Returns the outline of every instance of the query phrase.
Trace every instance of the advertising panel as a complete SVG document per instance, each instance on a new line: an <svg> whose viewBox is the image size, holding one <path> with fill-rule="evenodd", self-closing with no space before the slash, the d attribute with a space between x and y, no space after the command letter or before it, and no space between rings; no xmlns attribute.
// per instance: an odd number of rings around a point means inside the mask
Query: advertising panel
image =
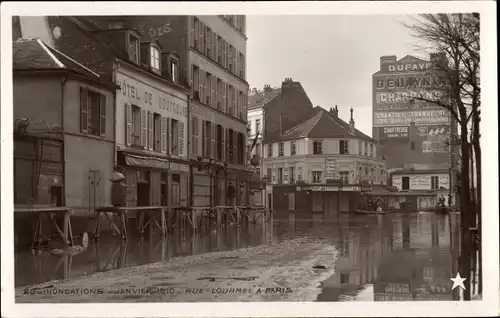
<svg viewBox="0 0 500 318"><path fill-rule="evenodd" d="M430 62L410 56L406 56L399 60L390 57L382 62L380 71L373 76L373 132L381 146L381 154L385 153L384 149L392 145L400 147L401 151L386 150L397 156L399 161L409 159L402 152L409 150L411 141L412 158L424 158L428 153L430 157L434 153L448 153L449 147L445 144L449 137L451 121L449 111L433 103L415 99L420 97L432 101L442 100L446 98L445 87L449 85L448 79L443 75L436 73ZM403 163L390 161L397 166ZM437 158L428 157L431 162ZM410 128L413 122L416 127Z"/></svg>
<svg viewBox="0 0 500 318"><path fill-rule="evenodd" d="M413 110L411 111L382 111L374 112L373 127L402 126L400 125L409 126L413 121L416 125L443 124L448 124L450 121L450 115L448 111L444 110Z"/></svg>

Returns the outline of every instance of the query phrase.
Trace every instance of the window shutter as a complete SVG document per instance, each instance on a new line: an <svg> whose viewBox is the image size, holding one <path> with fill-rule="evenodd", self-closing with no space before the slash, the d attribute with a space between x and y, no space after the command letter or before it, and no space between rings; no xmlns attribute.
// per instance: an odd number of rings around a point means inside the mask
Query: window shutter
<svg viewBox="0 0 500 318"><path fill-rule="evenodd" d="M216 124L212 123L211 126L211 158L216 158Z"/></svg>
<svg viewBox="0 0 500 318"><path fill-rule="evenodd" d="M202 157L206 157L206 133L205 124L205 120L202 120L201 123L202 123L201 127L202 125L201 143L202 149L201 155Z"/></svg>
<svg viewBox="0 0 500 318"><path fill-rule="evenodd" d="M140 134L141 142L141 146L145 149L147 149L147 133L148 135L147 126L147 111L142 109L141 110L141 136Z"/></svg>
<svg viewBox="0 0 500 318"><path fill-rule="evenodd" d="M185 140L184 136L185 130L184 128L185 124L183 121L179 121L178 124L179 130L179 152L178 150L179 156L184 156L184 140Z"/></svg>
<svg viewBox="0 0 500 318"><path fill-rule="evenodd" d="M202 52L206 51L205 50L205 42L204 38L205 26L200 20L199 22L199 39L200 37L199 46L199 50Z"/></svg>
<svg viewBox="0 0 500 318"><path fill-rule="evenodd" d="M161 153L166 153L166 147L167 143L166 136L166 118L162 116L160 119L160 147Z"/></svg>
<svg viewBox="0 0 500 318"><path fill-rule="evenodd" d="M238 163L238 154L237 150L238 150L237 146L237 142L238 138L237 139L238 133L237 135L236 131L233 131L233 163Z"/></svg>
<svg viewBox="0 0 500 318"><path fill-rule="evenodd" d="M190 34L189 32L190 40L190 46L193 47L194 47L194 36L195 38L194 29L194 22L195 18L194 16L190 16Z"/></svg>
<svg viewBox="0 0 500 318"><path fill-rule="evenodd" d="M217 108L217 97L216 93L217 89L216 87L217 83L217 77L213 75L212 74L211 81L211 99L210 97L212 107Z"/></svg>
<svg viewBox="0 0 500 318"><path fill-rule="evenodd" d="M154 132L153 126L154 124L153 120L154 116L153 117L153 112L149 111L148 112L148 149L151 151L155 150L154 149L154 136L153 132Z"/></svg>
<svg viewBox="0 0 500 318"><path fill-rule="evenodd" d="M105 137L106 131L106 97L104 94L100 94L100 136Z"/></svg>
<svg viewBox="0 0 500 318"><path fill-rule="evenodd" d="M221 128L221 161L224 162L226 161L226 155L225 140L226 130L225 128Z"/></svg>
<svg viewBox="0 0 500 318"><path fill-rule="evenodd" d="M81 124L81 132L84 133L88 133L88 104L88 91L86 88L80 87L80 102L81 114L80 118Z"/></svg>
<svg viewBox="0 0 500 318"><path fill-rule="evenodd" d="M207 88L207 72L205 71L203 71L203 90L204 92L203 97L202 104L206 104L206 97L211 95ZM209 106L208 104L207 106Z"/></svg>
<svg viewBox="0 0 500 318"><path fill-rule="evenodd" d="M191 154L193 156L197 156L197 129L198 131L197 122L197 118L193 116L191 119L191 130L192 128L191 137L191 143L192 147Z"/></svg>
<svg viewBox="0 0 500 318"><path fill-rule="evenodd" d="M205 77L205 72L204 72L200 67L198 72L199 76L199 81L198 79L199 85L199 93L200 101L202 104L205 98L204 95L204 84L203 84Z"/></svg>
<svg viewBox="0 0 500 318"><path fill-rule="evenodd" d="M226 112L226 100L227 88L227 84L226 82L222 82L222 111L225 112Z"/></svg>
<svg viewBox="0 0 500 318"><path fill-rule="evenodd" d="M166 126L166 152L167 154L171 154L171 143L172 145L171 139L172 141L171 134L171 127L170 118L165 118Z"/></svg>
<svg viewBox="0 0 500 318"><path fill-rule="evenodd" d="M127 103L125 104L126 116L126 144L127 146L131 146L132 144L133 135L132 118L132 105Z"/></svg>
<svg viewBox="0 0 500 318"><path fill-rule="evenodd" d="M217 54L216 47L217 49L216 42L216 36L215 32L212 32L211 37L212 52L211 57L215 60L217 56Z"/></svg>

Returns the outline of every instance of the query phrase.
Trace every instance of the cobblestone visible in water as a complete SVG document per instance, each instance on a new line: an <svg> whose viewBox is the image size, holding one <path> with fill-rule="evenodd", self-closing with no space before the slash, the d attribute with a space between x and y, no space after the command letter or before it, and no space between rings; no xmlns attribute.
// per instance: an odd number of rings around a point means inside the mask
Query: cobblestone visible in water
<svg viewBox="0 0 500 318"><path fill-rule="evenodd" d="M168 261L96 274L89 276L52 282L29 287L30 294L24 294L25 288L16 288L16 302L30 302L74 303L79 302L160 302L239 301L314 301L320 292L319 283L333 274L338 251L329 243L325 241L300 238L272 244L236 250L210 253L175 258ZM324 264L327 269L319 271L312 269L315 264ZM53 289L33 291L33 288L41 287L53 284ZM52 295L46 295L47 291L55 289L62 291ZM216 279L200 279L209 277ZM88 294L83 294L85 288ZM250 277L254 279L242 279Z"/></svg>

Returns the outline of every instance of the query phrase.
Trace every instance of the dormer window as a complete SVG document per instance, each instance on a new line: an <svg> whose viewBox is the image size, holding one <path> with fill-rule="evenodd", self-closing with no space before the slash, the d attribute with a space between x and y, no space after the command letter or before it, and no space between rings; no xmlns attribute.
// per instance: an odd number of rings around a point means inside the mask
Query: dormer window
<svg viewBox="0 0 500 318"><path fill-rule="evenodd" d="M175 83L179 82L178 81L178 60L174 58L171 58L170 63L170 68L171 80Z"/></svg>
<svg viewBox="0 0 500 318"><path fill-rule="evenodd" d="M133 34L129 34L129 56L130 60L137 64L139 64L139 39L137 36Z"/></svg>
<svg viewBox="0 0 500 318"><path fill-rule="evenodd" d="M150 64L153 69L157 71L160 71L160 49L157 47L153 45L152 45L150 49Z"/></svg>

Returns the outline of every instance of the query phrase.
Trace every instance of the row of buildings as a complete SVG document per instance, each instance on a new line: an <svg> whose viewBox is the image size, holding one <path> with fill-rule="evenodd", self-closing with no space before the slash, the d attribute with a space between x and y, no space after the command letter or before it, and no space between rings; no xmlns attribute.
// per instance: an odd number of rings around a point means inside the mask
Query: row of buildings
<svg viewBox="0 0 500 318"><path fill-rule="evenodd" d="M399 209L404 201L413 210L434 207L439 197L448 197L448 203L453 204L454 178L457 164L455 148L449 137L456 133L456 127L448 111L431 103L416 100L412 97L431 99L446 98L443 88L447 85L445 77L434 69L433 65L444 57L439 54L431 54L429 62L409 55L397 60L396 56L384 56L380 58L380 69L373 76L373 137L368 136L356 128L354 110L350 108L350 118L346 121L338 117L338 105L328 110L313 105L300 83L289 78L285 79L279 87L264 86L263 90L252 89L249 96L248 115L249 135L247 152L262 160L255 173L267 180L266 204L286 213L290 210L308 214L312 212L327 218L335 218L339 213L351 211L366 193L385 202L388 209Z"/></svg>
<svg viewBox="0 0 500 318"><path fill-rule="evenodd" d="M248 84L246 80L246 42L245 17L236 15L218 16L84 16L14 17L13 22L13 69L15 137L14 150L15 204L54 204L74 208L76 215L90 215L96 207L110 205L110 177L115 170L125 174L127 186L127 205L134 206L169 205L176 206L248 205L252 188L263 187L246 164ZM230 186L235 187L235 203L226 193Z"/></svg>

